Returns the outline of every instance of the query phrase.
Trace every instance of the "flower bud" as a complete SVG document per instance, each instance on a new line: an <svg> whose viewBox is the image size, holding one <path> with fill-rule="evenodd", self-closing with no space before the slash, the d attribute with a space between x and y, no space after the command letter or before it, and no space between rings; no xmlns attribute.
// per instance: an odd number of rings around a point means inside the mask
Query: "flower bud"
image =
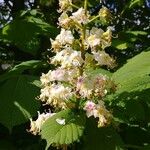
<svg viewBox="0 0 150 150"><path fill-rule="evenodd" d="M110 22L112 17L111 13L109 9L105 7L102 7L99 12L100 20L105 23L109 23Z"/></svg>

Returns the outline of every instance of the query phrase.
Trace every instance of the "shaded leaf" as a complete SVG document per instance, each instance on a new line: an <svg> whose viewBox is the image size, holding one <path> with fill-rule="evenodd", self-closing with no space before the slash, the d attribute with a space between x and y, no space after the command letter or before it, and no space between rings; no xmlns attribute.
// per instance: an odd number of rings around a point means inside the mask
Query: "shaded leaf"
<svg viewBox="0 0 150 150"><path fill-rule="evenodd" d="M13 144L13 143L7 140L3 139L1 139L0 142L0 149L3 150L16 150L16 148Z"/></svg>
<svg viewBox="0 0 150 150"><path fill-rule="evenodd" d="M135 35L135 36L142 35L147 35L147 32L143 31L125 31L125 33Z"/></svg>
<svg viewBox="0 0 150 150"><path fill-rule="evenodd" d="M130 9L138 5L139 5L139 6L143 4L144 1L142 0L131 0L128 7L130 8L128 9Z"/></svg>
<svg viewBox="0 0 150 150"><path fill-rule="evenodd" d="M133 92L123 92L118 94L118 93L112 96L106 98L109 99L110 97L111 105L112 109L113 107L113 114L115 121L123 123L133 124L146 123L150 122L150 117L149 119L150 111L150 89L146 89L148 90L142 90L141 92L137 91Z"/></svg>
<svg viewBox="0 0 150 150"><path fill-rule="evenodd" d="M150 142L150 132L145 128L144 127L142 128L138 126L124 126L124 130L122 130L120 134L121 134L126 144L126 146L125 144L126 148L131 149L133 148L134 150L138 149L139 150L143 149L147 147L148 148L146 145L148 145Z"/></svg>
<svg viewBox="0 0 150 150"><path fill-rule="evenodd" d="M145 146L144 147L139 149L140 150L150 150L150 144L149 144Z"/></svg>
<svg viewBox="0 0 150 150"><path fill-rule="evenodd" d="M115 39L114 41L113 39L112 46L120 50L123 50L129 48L127 47L131 47L131 44L125 41L120 41L122 40Z"/></svg>
<svg viewBox="0 0 150 150"><path fill-rule="evenodd" d="M39 88L30 83L34 80L37 80L37 77L26 75L21 75L19 76L15 76L4 81L0 83L0 103L1 101L0 110L0 122L6 127L10 130L15 126L26 122L33 116L37 114L37 110L39 109L39 103L36 99L35 101L35 97L39 95Z"/></svg>
<svg viewBox="0 0 150 150"><path fill-rule="evenodd" d="M28 61L25 61L17 65L11 70L10 71L10 72L14 72L18 74L18 73L21 74L24 70L37 68L38 67L42 67L42 62L39 60L32 60Z"/></svg>
<svg viewBox="0 0 150 150"><path fill-rule="evenodd" d="M126 150L123 147L123 143L120 137L117 133L112 127L98 128L97 125L96 121L92 118L89 118L87 122L85 131L84 136L85 141L84 141L82 146L83 146L82 150L101 150L99 149L106 150Z"/></svg>
<svg viewBox="0 0 150 150"><path fill-rule="evenodd" d="M19 64L15 66L8 72L0 76L0 81L4 80L11 77L12 76L18 75L23 73L24 71L28 70L32 70L38 68L43 67L43 62L42 62L39 60L29 60L31 61L26 61Z"/></svg>
<svg viewBox="0 0 150 150"><path fill-rule="evenodd" d="M46 35L51 35L52 38L55 34L56 29L43 21L43 20L39 18L29 17L25 18L27 19L16 19L14 20L10 23L4 27L3 28L1 33L2 39L6 41L12 43L16 46L21 50L25 52L30 54L35 55L37 54L40 47L40 40L39 35L48 34Z"/></svg>

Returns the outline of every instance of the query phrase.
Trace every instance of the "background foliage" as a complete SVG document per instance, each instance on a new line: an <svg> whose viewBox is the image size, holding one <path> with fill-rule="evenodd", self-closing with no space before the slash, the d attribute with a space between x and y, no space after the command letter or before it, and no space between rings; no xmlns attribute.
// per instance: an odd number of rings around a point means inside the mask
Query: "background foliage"
<svg viewBox="0 0 150 150"><path fill-rule="evenodd" d="M106 99L108 106L113 112L115 123L113 127L97 129L95 124L90 119L90 122L85 120L80 121L80 115L79 119L80 125L76 122L71 121L69 125L64 129L62 129L57 125L53 127L59 131L58 135L63 134L68 129L69 133L73 133L73 131L79 130L78 133L68 139L67 138L58 139L52 135L47 135L46 136L44 129L42 134L44 138L53 138L53 140L61 143L63 139L67 144L76 141L83 133L83 138L71 146L75 149L95 150L100 148L103 150L123 150L127 149L132 150L146 150L150 149L150 63L150 8L150 0L103 0L103 5L107 6L112 11L112 21L110 24L114 29L112 46L105 50L115 58L116 58L118 66L113 70L109 71L109 75L112 75L113 80L117 83L117 89L116 93L107 96ZM48 72L46 71L53 67L47 64L47 59L53 55L50 50L50 42L49 38L54 38L60 30L56 28L58 15L57 11L58 7L58 1L52 0L5 0L0 2L0 86L0 149L5 150L40 150L45 149L46 143L38 136L33 136L26 131L29 127L29 117L37 117L37 110L42 109L40 103L36 98L39 94L39 78L42 72ZM89 0L90 11L94 14L101 6L98 1ZM86 124L86 129L82 130L83 129L78 127L83 125ZM73 0L79 4L83 1L77 0ZM101 27L101 23L97 21L97 26ZM68 109L64 114L68 115L69 111ZM50 130L46 126L45 130ZM71 127L77 130L69 129ZM102 72L101 68L98 72ZM71 120L69 116L67 120Z"/></svg>

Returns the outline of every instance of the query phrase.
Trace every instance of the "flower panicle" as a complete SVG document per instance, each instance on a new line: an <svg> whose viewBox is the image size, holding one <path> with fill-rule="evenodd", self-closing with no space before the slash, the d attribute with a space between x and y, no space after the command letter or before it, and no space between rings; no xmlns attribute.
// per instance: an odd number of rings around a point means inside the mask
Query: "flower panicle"
<svg viewBox="0 0 150 150"><path fill-rule="evenodd" d="M87 67L107 66L109 68L115 68L115 61L110 55L106 53L104 49L110 46L112 37L112 32L109 27L105 32L103 29L95 27L91 27L90 23L93 17L92 17L87 9L87 6L79 8L75 6L75 11L71 0L59 0L60 9L58 10L61 14L58 20L58 24L61 29L59 34L57 35L55 39L50 39L51 43L51 49L56 55L50 59L51 64L55 65L57 67L53 70L49 70L45 75L43 72L40 78L41 84L41 93L39 97L39 100L53 108L56 112L61 110L70 108L81 109L85 111L87 117L99 118L98 127L101 127L110 124L112 117L111 113L106 109L105 104L103 99L114 87L113 81L105 75L99 74L94 75L86 72ZM49 117L53 116L53 113L48 114L44 113L38 115L38 119L34 122L31 118L31 127L30 131L34 134L40 133L41 126ZM109 14L108 10L103 8L99 13L101 17L105 17ZM65 124L65 119L59 119L59 118L55 121L63 125ZM75 104L80 100L84 100L84 106L80 106Z"/></svg>

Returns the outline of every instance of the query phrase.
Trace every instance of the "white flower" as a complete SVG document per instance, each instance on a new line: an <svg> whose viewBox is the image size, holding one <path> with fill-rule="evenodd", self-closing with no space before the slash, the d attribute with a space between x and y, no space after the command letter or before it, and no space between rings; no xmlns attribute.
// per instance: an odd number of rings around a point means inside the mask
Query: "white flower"
<svg viewBox="0 0 150 150"><path fill-rule="evenodd" d="M45 86L45 87L41 89L41 93L39 97L40 100L42 101L46 101L48 98L50 94L50 87L49 86Z"/></svg>
<svg viewBox="0 0 150 150"><path fill-rule="evenodd" d="M46 74L48 74L48 78L49 82L56 81L61 81L70 82L70 83L75 79L73 78L77 78L78 73L78 69L74 67L75 68L69 69L65 69L60 67L58 68L57 69L52 71L51 70Z"/></svg>
<svg viewBox="0 0 150 150"><path fill-rule="evenodd" d="M92 96L92 92L94 87L93 84L93 80L92 82L91 78L87 78L86 76L80 76L77 81L77 87L76 85L77 89L76 90L78 91L81 96L85 98L85 97L90 98Z"/></svg>
<svg viewBox="0 0 150 150"><path fill-rule="evenodd" d="M71 31L69 30L61 29L61 31L59 35L57 35L56 40L63 45L68 44L72 44L74 40L74 38Z"/></svg>
<svg viewBox="0 0 150 150"><path fill-rule="evenodd" d="M109 27L105 33L102 29L94 27L93 27L92 28L89 32L87 29L86 39L86 43L88 47L89 46L92 48L97 46L101 46L102 49L104 49L109 46L111 45L112 32L110 28Z"/></svg>
<svg viewBox="0 0 150 150"><path fill-rule="evenodd" d="M113 68L115 65L115 60L108 55L110 54L108 54L104 51L100 51L96 52L94 51L92 52L94 56L94 58L98 63L98 64L102 66L103 65L105 65L111 68Z"/></svg>
<svg viewBox="0 0 150 150"><path fill-rule="evenodd" d="M46 113L42 113L41 115L38 111L38 117L36 121L32 121L34 120L30 119L31 124L30 122L30 130L29 131L36 135L36 134L40 132L41 128L41 127L46 120L56 114L54 113L50 113L52 112Z"/></svg>
<svg viewBox="0 0 150 150"><path fill-rule="evenodd" d="M81 97L90 99L96 97L97 97L101 98L105 96L107 92L106 88L108 83L109 79L108 79L104 76L100 74L99 75L89 76L84 75L79 77L77 81L76 90L80 95Z"/></svg>
<svg viewBox="0 0 150 150"><path fill-rule="evenodd" d="M98 127L102 127L108 124L110 124L112 118L112 114L106 109L103 101L99 101L99 104L97 104L97 116L99 119L98 123Z"/></svg>
<svg viewBox="0 0 150 150"><path fill-rule="evenodd" d="M73 51L70 56L69 59L69 64L70 62L71 66L76 66L74 67L81 66L83 63L83 59L81 57L81 52L79 51ZM66 59L66 61L67 61L67 60Z"/></svg>
<svg viewBox="0 0 150 150"><path fill-rule="evenodd" d="M61 119L57 118L56 121L57 123L61 125L65 125L66 123L65 124L65 119Z"/></svg>
<svg viewBox="0 0 150 150"><path fill-rule="evenodd" d="M58 12L67 11L72 11L72 7L69 5L72 4L72 0L59 0L59 4L60 8L58 11Z"/></svg>
<svg viewBox="0 0 150 150"><path fill-rule="evenodd" d="M81 66L83 63L83 59L81 57L81 53L80 51L76 51L70 48L71 47L65 47L67 48L57 53L56 56L54 56L51 62L51 63L56 64L61 64L61 67L64 68L68 68Z"/></svg>
<svg viewBox="0 0 150 150"><path fill-rule="evenodd" d="M109 27L106 32L104 32L101 39L101 43L102 49L103 49L110 46L111 45L112 33L111 29Z"/></svg>
<svg viewBox="0 0 150 150"><path fill-rule="evenodd" d="M91 101L87 101L83 109L86 111L86 114L88 118L92 116L95 116L97 111L96 110L96 104L95 103Z"/></svg>
<svg viewBox="0 0 150 150"><path fill-rule="evenodd" d="M12 67L12 65L7 63L3 63L5 64L1 64L1 68L4 70L6 70Z"/></svg>
<svg viewBox="0 0 150 150"><path fill-rule="evenodd" d="M49 77L48 73L46 74L42 73L42 76L40 78L41 84L45 86L49 83Z"/></svg>
<svg viewBox="0 0 150 150"><path fill-rule="evenodd" d="M103 30L95 27L91 27L93 28L91 29L89 34L87 34L87 40L86 41L88 46L90 46L92 48L96 46L99 46L101 42L102 33L103 35L104 31Z"/></svg>
<svg viewBox="0 0 150 150"><path fill-rule="evenodd" d="M66 29L68 29L71 25L71 20L68 16L66 12L65 13L64 11L58 19L59 22L58 25Z"/></svg>
<svg viewBox="0 0 150 150"><path fill-rule="evenodd" d="M73 90L69 87L65 87L61 84L60 83L56 84L54 83L50 85L45 87L42 90L41 88L41 93L39 99L44 102L46 102L46 103L55 107L59 107L63 109L67 107L66 106L65 102L71 98L74 94L72 91Z"/></svg>
<svg viewBox="0 0 150 150"><path fill-rule="evenodd" d="M74 19L72 20L80 24L87 24L89 21L89 13L88 11L86 15L85 9L81 8L79 9L75 12L71 14L73 15L69 18Z"/></svg>
<svg viewBox="0 0 150 150"><path fill-rule="evenodd" d="M52 71L51 70L48 72L49 76L49 81L67 81L66 75L66 71L64 69L60 68L57 69Z"/></svg>
<svg viewBox="0 0 150 150"><path fill-rule="evenodd" d="M98 127L102 127L106 125L108 121L107 120L104 115L100 115L99 113L99 116Z"/></svg>
<svg viewBox="0 0 150 150"><path fill-rule="evenodd" d="M72 89L68 87L64 87L62 84L58 83L60 84L56 84L54 83L50 85L45 87L42 90L41 88L41 93L39 99L42 101L47 103L48 104L56 106L57 105L61 107L65 107L65 100L66 100L70 99L73 95Z"/></svg>
<svg viewBox="0 0 150 150"><path fill-rule="evenodd" d="M89 47L94 47L100 44L100 39L95 36L97 35L92 35L90 36L89 36L87 40L89 45L91 46Z"/></svg>
<svg viewBox="0 0 150 150"><path fill-rule="evenodd" d="M52 48L54 52L56 52L60 51L62 45L61 44L58 40L56 40L50 39L51 43L51 48Z"/></svg>
<svg viewBox="0 0 150 150"><path fill-rule="evenodd" d="M112 116L110 112L105 108L104 102L100 100L98 104L95 104L95 103L91 101L87 101L83 109L86 111L87 118L88 117L94 116L95 118L99 118L98 125L98 127L101 127L106 125L110 123Z"/></svg>

